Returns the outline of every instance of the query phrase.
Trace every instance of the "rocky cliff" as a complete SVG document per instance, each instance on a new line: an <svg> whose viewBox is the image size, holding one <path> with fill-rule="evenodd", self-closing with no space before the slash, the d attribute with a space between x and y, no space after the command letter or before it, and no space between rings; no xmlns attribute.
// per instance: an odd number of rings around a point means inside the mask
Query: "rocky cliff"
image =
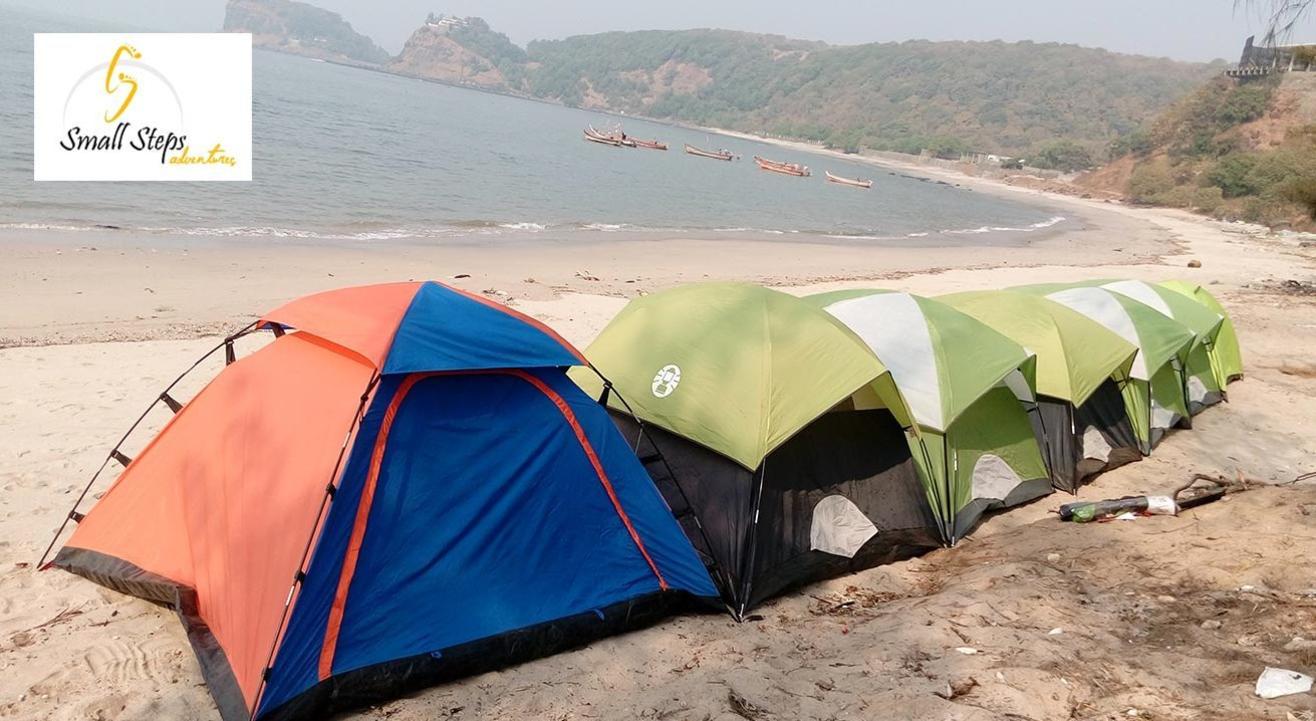
<svg viewBox="0 0 1316 721"><path fill-rule="evenodd" d="M223 30L229 32L246 32L252 34L255 46L321 59L347 63L374 66L389 62L389 55L369 38L357 32L338 14L293 0L228 0Z"/></svg>
<svg viewBox="0 0 1316 721"><path fill-rule="evenodd" d="M506 92L522 92L527 59L525 52L500 33L496 33L481 18L431 17L413 33L398 56L389 64L389 69L400 74Z"/></svg>

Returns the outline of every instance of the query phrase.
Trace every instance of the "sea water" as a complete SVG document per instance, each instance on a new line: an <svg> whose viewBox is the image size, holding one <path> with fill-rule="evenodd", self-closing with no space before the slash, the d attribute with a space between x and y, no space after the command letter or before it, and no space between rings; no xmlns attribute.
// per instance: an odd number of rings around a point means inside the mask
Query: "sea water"
<svg viewBox="0 0 1316 721"><path fill-rule="evenodd" d="M108 30L103 26L0 8L0 64L8 85L0 109L0 228L33 231L109 227L149 234L264 238L441 241L446 239L551 238L586 233L626 233L713 238L746 235L865 242L899 239L909 242L984 242L989 235L1028 233L1067 222L1054 210L912 177L866 164L668 125L628 119L258 50L253 57L254 179L248 183L37 183L32 180L32 33ZM619 123L630 136L663 140L668 152L612 147L582 141L585 125L610 128ZM757 170L753 154L811 165L814 177L795 178ZM685 155L681 144L730 149L741 157L731 163ZM871 191L825 183L822 171L874 180Z"/></svg>

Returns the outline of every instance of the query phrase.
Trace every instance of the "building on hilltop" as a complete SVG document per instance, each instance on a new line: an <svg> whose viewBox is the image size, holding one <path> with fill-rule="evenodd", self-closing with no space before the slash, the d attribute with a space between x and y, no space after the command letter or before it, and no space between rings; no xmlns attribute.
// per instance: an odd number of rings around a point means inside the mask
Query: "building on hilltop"
<svg viewBox="0 0 1316 721"><path fill-rule="evenodd" d="M432 28L445 30L449 30L466 26L468 23L467 19L458 17L441 14L437 15L430 13L427 18L426 25Z"/></svg>
<svg viewBox="0 0 1316 721"><path fill-rule="evenodd" d="M1238 67L1226 72L1230 77L1243 78L1266 76L1278 72L1316 71L1316 43L1310 43L1279 45L1256 45L1254 35L1247 38Z"/></svg>

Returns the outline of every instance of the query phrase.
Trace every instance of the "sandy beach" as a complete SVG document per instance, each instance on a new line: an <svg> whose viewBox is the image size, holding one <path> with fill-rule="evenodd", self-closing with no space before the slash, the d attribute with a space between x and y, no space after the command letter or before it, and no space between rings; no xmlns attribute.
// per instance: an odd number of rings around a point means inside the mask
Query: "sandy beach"
<svg viewBox="0 0 1316 721"><path fill-rule="evenodd" d="M1243 345L1247 379L1230 387L1229 402L1195 418L1193 430L1173 433L1151 458L1104 475L1081 492L1084 499L1169 490L1197 470L1282 484L1316 468L1316 298L1283 283L1316 279L1316 250L1288 238L1166 210L1139 209L955 178L976 190L1042 199L1080 222L1003 246L791 242L777 239L650 240L620 236L581 242L317 245L132 235L119 231L45 232L6 230L0 240L0 489L0 719L218 719L182 629L171 612L59 572L32 569L59 520L105 452L153 396L221 335L290 297L342 285L431 278L495 297L544 320L582 347L633 296L683 282L743 278L801 293L840 287L880 286L926 294L1096 277L1185 278L1205 284L1230 309ZM765 605L751 621L737 625L722 615L690 615L532 663L447 684L351 717L398 719L962 719L1290 719L1316 708L1311 694L1263 702L1252 687L1266 665L1316 673L1316 636L1316 580L1309 571L1316 544L1316 483L1260 487L1180 516L1085 526L1062 525L1051 512L1066 499L1057 494L992 518L957 548L802 589ZM135 448L165 419L153 416Z"/></svg>

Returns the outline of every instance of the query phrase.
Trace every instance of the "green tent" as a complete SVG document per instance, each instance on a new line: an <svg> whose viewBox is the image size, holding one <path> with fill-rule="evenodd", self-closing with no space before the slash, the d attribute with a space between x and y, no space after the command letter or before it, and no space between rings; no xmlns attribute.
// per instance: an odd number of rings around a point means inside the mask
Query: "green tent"
<svg viewBox="0 0 1316 721"><path fill-rule="evenodd" d="M850 399L860 407L889 409L903 427L911 424L905 405L886 367L861 343L841 325L795 297L755 285L738 283L706 283L688 285L635 299L621 311L587 350L586 356L639 417L726 456L748 469L756 469L774 449L836 405ZM597 374L580 372L572 376L587 391L602 391Z"/></svg>
<svg viewBox="0 0 1316 721"><path fill-rule="evenodd" d="M1013 341L971 317L935 300L908 294L876 290L849 290L808 297L804 300L826 310L854 331L889 368L921 433L911 440L914 458L924 476L928 496L950 543L965 535L985 510L1029 501L1051 491L1050 478L1025 404L1033 404L1035 360L1032 354Z"/></svg>
<svg viewBox="0 0 1316 721"><path fill-rule="evenodd" d="M1016 287L1012 290L1043 296L1080 313L1099 323L1139 349L1130 371L1130 384L1133 390L1125 397L1142 453L1148 454L1169 428L1187 421L1189 414L1186 398L1186 383L1184 370L1188 356L1198 336L1183 324L1128 296L1095 286L1067 284L1043 284Z"/></svg>
<svg viewBox="0 0 1316 721"><path fill-rule="evenodd" d="M1225 309L1214 296L1201 285L1190 281L1176 280L1168 280L1156 284L1162 287L1190 298L1221 316L1223 320L1212 351L1218 367L1222 373L1224 382L1228 383L1243 378L1243 365L1240 345L1234 325Z"/></svg>
<svg viewBox="0 0 1316 721"><path fill-rule="evenodd" d="M909 449L910 415L889 371L853 333L827 314L791 295L745 283L706 283L679 287L632 300L584 351L607 385L591 373L572 372L572 378L596 398L606 399L614 418L706 563L731 611L739 618L762 600L794 585L926 552L943 542Z"/></svg>
<svg viewBox="0 0 1316 721"><path fill-rule="evenodd" d="M1190 413L1195 414L1223 399L1226 376L1215 348L1223 323L1223 316L1170 289L1136 280L1108 280L1091 283L1106 289L1132 298L1183 324L1197 335L1185 363L1186 381L1186 396Z"/></svg>
<svg viewBox="0 0 1316 721"><path fill-rule="evenodd" d="M1075 492L1083 481L1101 471L1141 458L1124 395L1134 392L1127 379L1139 349L1108 329L1081 314L1043 297L1009 291L972 291L939 296L935 299L980 321L1037 355L1038 413L1034 415L1043 437L1053 485L1060 490Z"/></svg>

